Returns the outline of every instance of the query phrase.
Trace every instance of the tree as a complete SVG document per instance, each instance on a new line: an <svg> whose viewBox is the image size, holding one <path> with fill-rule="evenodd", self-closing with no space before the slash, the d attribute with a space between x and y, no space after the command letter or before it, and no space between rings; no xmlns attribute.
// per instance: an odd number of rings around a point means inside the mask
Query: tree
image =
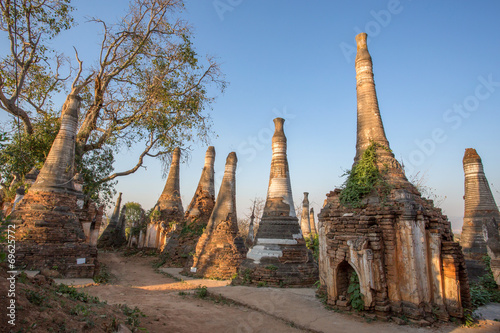
<svg viewBox="0 0 500 333"><path fill-rule="evenodd" d="M182 146L195 139L206 140L210 134L210 117L205 112L215 98L208 93L208 87L215 86L217 91L223 92L226 83L216 61L212 58L201 61L193 48L191 41L192 35L187 24L178 17L183 8L182 0L132 0L127 14L118 22L105 22L95 17L89 21L102 26L102 37L96 66L84 66L75 49L77 67L71 67L64 56L49 48L47 41L56 37L60 31L71 28L73 22L70 15L72 8L69 0L27 0L23 1L1 0L0 4L2 12L0 30L6 34L10 42L10 54L0 59L0 108L14 116L22 122L24 135L32 136L38 126L46 121L57 121L59 114L50 103L52 97L64 90L67 94L79 95L82 99L79 127L76 139L76 167L84 176L85 188L95 194L112 185L110 181L137 171L144 163L145 157L155 157L167 162L170 154L176 146ZM114 155L124 148L139 144L143 145L142 152L138 154L137 159L127 170L113 172ZM99 167L93 165L100 156ZM10 175L2 174L5 182ZM66 77L59 73L67 71ZM64 89L72 81L71 87Z"/></svg>
<svg viewBox="0 0 500 333"><path fill-rule="evenodd" d="M124 213L125 215L125 224L124 226L127 237L128 238L131 233L133 233L134 229L139 230L142 228L141 222L145 222L145 211L139 203L133 202L128 202L124 205L125 207Z"/></svg>

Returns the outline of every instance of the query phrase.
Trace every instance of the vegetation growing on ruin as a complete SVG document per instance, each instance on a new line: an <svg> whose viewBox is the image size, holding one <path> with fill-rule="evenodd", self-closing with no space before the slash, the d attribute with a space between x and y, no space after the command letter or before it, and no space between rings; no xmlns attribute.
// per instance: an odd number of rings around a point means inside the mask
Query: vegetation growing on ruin
<svg viewBox="0 0 500 333"><path fill-rule="evenodd" d="M364 306L363 295L361 294L359 280L358 276L355 271L353 271L350 277L349 285L347 291L350 303L353 309L357 311L362 311L364 310Z"/></svg>
<svg viewBox="0 0 500 333"><path fill-rule="evenodd" d="M199 237L202 235L205 230L205 226L202 224L197 224L195 219L194 221L188 224L187 223L183 226L181 230L180 235L181 238L186 237L196 236Z"/></svg>
<svg viewBox="0 0 500 333"><path fill-rule="evenodd" d="M470 285L471 301L474 309L478 307L486 304L490 302L496 302L500 303L500 291L494 279L490 264L491 258L488 256L484 256L483 260L486 265L486 269L487 273L481 277L480 277L478 282L471 282Z"/></svg>
<svg viewBox="0 0 500 333"><path fill-rule="evenodd" d="M340 196L340 202L343 206L357 208L361 206L361 202L364 197L376 190L383 200L390 191L390 186L383 177L383 175L386 171L386 169L380 171L377 165L377 149L380 148L386 150L390 150L386 147L373 141L372 141L369 147L364 151L362 156L359 161L355 164L351 170L347 170L343 175L348 177L342 186Z"/></svg>

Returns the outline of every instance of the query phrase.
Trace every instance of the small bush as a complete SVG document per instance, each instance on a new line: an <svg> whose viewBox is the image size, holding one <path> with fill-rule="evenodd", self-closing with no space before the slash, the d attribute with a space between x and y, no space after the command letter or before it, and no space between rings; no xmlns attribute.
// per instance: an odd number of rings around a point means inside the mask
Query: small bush
<svg viewBox="0 0 500 333"><path fill-rule="evenodd" d="M127 317L127 324L134 326L132 327L137 327L140 323L140 319L138 318L145 317L147 316L137 307L132 308L134 309L129 308L126 304L120 306L122 311Z"/></svg>
<svg viewBox="0 0 500 333"><path fill-rule="evenodd" d="M360 311L364 310L364 305L363 296L360 291L360 287L358 275L353 271L350 278L350 281L347 292L349 297L352 308L359 312Z"/></svg>
<svg viewBox="0 0 500 333"><path fill-rule="evenodd" d="M206 286L201 286L201 285L195 289L195 295L199 298L203 298L207 297L208 293L207 288Z"/></svg>
<svg viewBox="0 0 500 333"><path fill-rule="evenodd" d="M499 291L493 276L490 265L491 258L489 256L485 256L483 260L486 265L486 269L487 273L479 278L479 282L474 283L470 283L470 289L472 305L474 309L478 307L486 304L490 302L500 302L500 289Z"/></svg>
<svg viewBox="0 0 500 333"><path fill-rule="evenodd" d="M372 141L370 145L363 153L361 158L351 170L347 170L343 175L348 177L342 186L342 190L340 194L340 202L343 206L357 208L361 207L361 202L364 197L369 194L376 188L383 200L386 198L390 190L390 185L383 179L382 175L387 170L379 170L377 163L377 147L389 151L391 151L386 147Z"/></svg>

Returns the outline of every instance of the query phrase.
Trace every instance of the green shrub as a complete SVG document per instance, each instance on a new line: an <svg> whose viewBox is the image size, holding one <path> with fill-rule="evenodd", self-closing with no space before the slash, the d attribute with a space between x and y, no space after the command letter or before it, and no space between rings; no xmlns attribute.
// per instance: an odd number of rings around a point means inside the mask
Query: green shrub
<svg viewBox="0 0 500 333"><path fill-rule="evenodd" d="M360 311L364 310L364 306L363 295L361 294L359 280L358 275L353 271L350 277L350 282L347 291L352 308L359 312Z"/></svg>
<svg viewBox="0 0 500 333"><path fill-rule="evenodd" d="M486 269L487 273L479 278L479 282L470 283L471 302L474 309L478 307L486 304L490 302L500 302L500 289L499 291L493 276L490 265L491 258L488 256L484 256L483 260L486 265Z"/></svg>
<svg viewBox="0 0 500 333"><path fill-rule="evenodd" d="M207 297L208 293L207 288L206 286L201 286L201 285L197 287L195 291L195 295L199 298L203 298Z"/></svg>
<svg viewBox="0 0 500 333"><path fill-rule="evenodd" d="M140 323L140 319L138 318L145 317L147 316L137 307L132 308L134 309L129 308L126 304L120 306L122 311L127 317L127 324L134 326L132 327L137 327Z"/></svg>
<svg viewBox="0 0 500 333"><path fill-rule="evenodd" d="M345 172L344 176L348 177L342 186L342 190L340 194L340 203L344 206L356 208L361 207L361 202L364 197L372 192L376 188L378 191L380 196L384 199L386 198L390 190L390 185L383 179L382 175L387 172L387 168L381 171L377 165L377 147L389 151L390 149L372 141L369 147L364 151L362 156L358 162L354 165L352 169Z"/></svg>

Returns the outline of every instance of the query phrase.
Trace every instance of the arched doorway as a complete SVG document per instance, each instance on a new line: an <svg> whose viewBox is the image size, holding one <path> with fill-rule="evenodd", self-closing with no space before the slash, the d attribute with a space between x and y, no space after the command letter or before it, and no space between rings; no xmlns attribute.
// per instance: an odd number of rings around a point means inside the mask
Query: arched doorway
<svg viewBox="0 0 500 333"><path fill-rule="evenodd" d="M358 276L355 270L348 262L344 260L337 267L336 285L337 287L337 299L341 301L347 301L347 304L351 305L354 309L359 310L363 310L364 308L363 296L360 290L360 285Z"/></svg>

